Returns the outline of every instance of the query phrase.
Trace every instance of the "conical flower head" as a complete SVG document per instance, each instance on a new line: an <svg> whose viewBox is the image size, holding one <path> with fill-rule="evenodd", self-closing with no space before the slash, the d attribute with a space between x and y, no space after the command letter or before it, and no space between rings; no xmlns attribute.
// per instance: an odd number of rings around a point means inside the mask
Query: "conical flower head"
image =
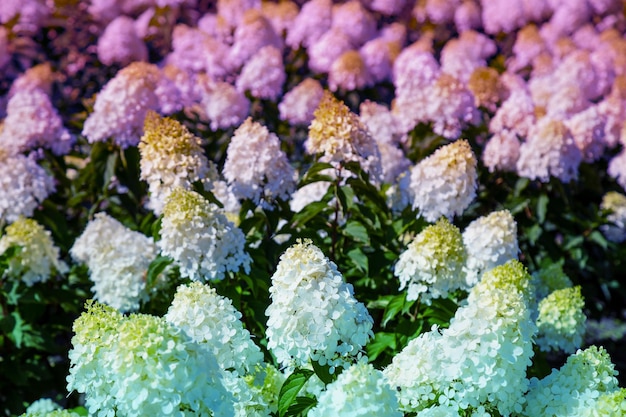
<svg viewBox="0 0 626 417"><path fill-rule="evenodd" d="M607 351L603 348L592 345L584 350L580 350L568 357L566 363L559 369L553 369L549 375L540 380L536 378L531 379L530 389L526 395L526 406L520 415L529 417L551 415L559 416L564 415L583 415L590 410L595 409L598 400L603 394L616 392L619 388L615 368Z"/></svg>
<svg viewBox="0 0 626 417"><path fill-rule="evenodd" d="M335 264L328 259L309 239L297 243L288 249L282 256L272 279L270 294L272 302L266 311L268 318L267 331L268 347L283 366L291 367L304 366L315 360L322 365L328 364L332 370L338 366L346 368L362 354L363 347L373 335L372 330L373 320L364 305L355 299L352 285L345 283Z"/></svg>
<svg viewBox="0 0 626 417"><path fill-rule="evenodd" d="M53 274L68 272L68 267L60 258L59 249L55 246L50 233L34 220L20 216L16 221L6 227L4 235L0 237L0 254L3 254L10 246L18 246L23 249L11 258L7 272L8 277L20 280L30 287L37 282L46 282Z"/></svg>
<svg viewBox="0 0 626 417"><path fill-rule="evenodd" d="M430 222L434 222L442 216L449 218L460 214L466 209L476 196L477 180L477 160L467 140L458 140L440 148L431 155L418 163L411 171L411 188L414 194L413 208L419 209L420 215Z"/></svg>
<svg viewBox="0 0 626 417"><path fill-rule="evenodd" d="M280 148L281 144L278 137L264 126L248 118L235 132L229 144L223 170L223 175L231 186L234 194L241 199L250 199L256 204L260 204L265 208L271 209L273 201L279 198L286 201L295 189L295 172L286 155Z"/></svg>
<svg viewBox="0 0 626 417"><path fill-rule="evenodd" d="M399 417L403 415L399 410L395 392L387 382L381 371L374 368L371 364L360 362L349 367L340 374L335 381L329 384L324 392L320 394L317 406L309 412L309 417L326 417L331 415L337 417L367 417L371 416L386 417Z"/></svg>
<svg viewBox="0 0 626 417"><path fill-rule="evenodd" d="M467 258L460 231L446 219L442 218L435 224L427 227L415 237L408 247L401 255L395 267L394 274L400 279L400 290L407 288L407 300L416 300L419 296L424 304L430 304L432 299L446 297L449 293L459 289L466 289L463 268Z"/></svg>
<svg viewBox="0 0 626 417"><path fill-rule="evenodd" d="M171 257L179 267L181 275L196 281L221 280L225 278L227 272L236 272L242 269L249 273L251 257L245 252L245 237L242 231L229 221L221 209L216 205L208 201L198 193L180 188L175 188L168 198L164 207L161 229L161 239L158 244L162 254Z"/></svg>
<svg viewBox="0 0 626 417"><path fill-rule="evenodd" d="M431 412L442 411L431 407L440 405L460 413L464 410L484 408L497 409L501 416L520 412L529 382L525 375L533 354L532 339L537 329L531 319L527 299L529 275L519 261L512 260L485 273L482 280L471 289L466 303L457 310L447 329L440 330L436 327L412 340L394 359L384 372L392 385L398 388L398 397L401 409L408 412Z"/></svg>
<svg viewBox="0 0 626 417"><path fill-rule="evenodd" d="M344 162L355 161L360 163L362 168L369 173L373 181L380 181L382 177L382 171L380 154L376 142L357 116L345 104L334 97L330 92L326 91L317 109L314 113L314 118L309 127L309 135L304 145L307 152L311 154L322 154L320 161L340 164Z"/></svg>
<svg viewBox="0 0 626 417"><path fill-rule="evenodd" d="M537 323L538 333L535 342L542 351L558 350L568 353L573 353L581 347L585 330L586 317L583 311L584 305L584 299L582 295L580 286L573 287L556 290L539 302Z"/></svg>
<svg viewBox="0 0 626 417"><path fill-rule="evenodd" d="M468 260L466 269L468 285L473 287L478 281L482 273L506 262L512 259L517 259L519 250L517 238L517 225L509 210L503 210L490 213L471 222L463 232L463 242L468 253Z"/></svg>
<svg viewBox="0 0 626 417"><path fill-rule="evenodd" d="M92 288L96 299L125 312L139 310L140 303L146 301L149 297L146 285L145 275L151 263L157 255L157 248L152 238L127 228L118 221L105 213L97 213L93 219L89 221L83 232L76 240L70 251L74 260L85 264L89 267L90 278L94 284Z"/></svg>
<svg viewBox="0 0 626 417"><path fill-rule="evenodd" d="M202 147L205 141L195 136L184 126L174 119L162 117L152 111L147 113L144 125L144 133L138 146L141 156L140 164L141 172L141 179L148 182L150 197L150 206L157 214L161 214L167 198L174 188L179 187L190 189L196 181L204 184L205 189L210 189L213 181L218 177L217 172L214 166L207 158Z"/></svg>
<svg viewBox="0 0 626 417"><path fill-rule="evenodd" d="M231 300L218 294L215 289L199 282L193 282L188 285L179 286L172 302L165 317L166 321L181 329L194 341L207 349L215 355L221 368L225 370L232 370L241 376L251 373L257 364L263 363L263 355L258 346L254 344L248 330L244 328L241 320L242 314L233 307Z"/></svg>

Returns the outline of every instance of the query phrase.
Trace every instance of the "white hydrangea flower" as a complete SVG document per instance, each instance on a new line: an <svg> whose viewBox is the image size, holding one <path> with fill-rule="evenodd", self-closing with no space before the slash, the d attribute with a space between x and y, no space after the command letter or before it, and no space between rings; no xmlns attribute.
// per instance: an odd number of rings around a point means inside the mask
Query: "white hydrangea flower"
<svg viewBox="0 0 626 417"><path fill-rule="evenodd" d="M311 78L306 78L283 96L282 100L278 106L281 120L288 120L291 124L308 125L314 118L314 113L322 99L324 94L324 90L321 84L318 80Z"/></svg>
<svg viewBox="0 0 626 417"><path fill-rule="evenodd" d="M19 417L81 417L81 414L69 410L59 409L48 411L42 411L26 412Z"/></svg>
<svg viewBox="0 0 626 417"><path fill-rule="evenodd" d="M57 403L49 398L40 398L29 405L25 411L26 415L31 415L40 413L44 415L49 415L46 413L50 413L56 410L60 410L63 408Z"/></svg>
<svg viewBox="0 0 626 417"><path fill-rule="evenodd" d="M118 72L115 77L108 82L97 96L94 106L94 112L89 115L85 121L82 133L90 143L105 141L110 137L115 144L123 148L137 145L143 132L145 116L149 110L171 113L181 108L175 103L181 103L178 91L172 81L163 76L159 68L155 65L143 62L134 62Z"/></svg>
<svg viewBox="0 0 626 417"><path fill-rule="evenodd" d="M54 178L47 173L44 168L38 165L34 157L20 154L9 157L4 155L0 148L0 224L16 221L20 216L31 217L36 209L55 189Z"/></svg>
<svg viewBox="0 0 626 417"><path fill-rule="evenodd" d="M74 243L70 251L71 255L75 261L86 264L89 268L90 278L94 284L92 288L96 300L107 304L123 312L136 311L139 307L141 302L148 300L149 294L146 288L145 275L150 264L157 255L157 249L152 238L126 228L123 224L105 213L97 213Z"/></svg>
<svg viewBox="0 0 626 417"><path fill-rule="evenodd" d="M468 287L473 286L478 282L482 273L506 262L512 259L518 259L519 250L517 236L517 224L508 210L500 210L479 218L471 222L462 233L463 243L467 252L466 276Z"/></svg>
<svg viewBox="0 0 626 417"><path fill-rule="evenodd" d="M344 370L335 381L329 384L319 397L317 406L310 410L308 417L326 417L330 416L339 417L368 417L372 416L385 417L402 417L403 413L399 411L396 395L381 372L368 363L359 362Z"/></svg>
<svg viewBox="0 0 626 417"><path fill-rule="evenodd" d="M126 317L101 309L96 305L79 317L74 326L75 335L72 341L74 347L70 352L71 367L68 379L68 389L86 393L86 403L91 415L108 416L113 409L117 414L126 416L167 415L195 416L199 415L233 417L233 398L223 385L221 371L214 356L207 350L190 340L184 332L159 317L142 314L133 314ZM88 380L96 371L100 373L95 380ZM81 352L89 355L78 356Z"/></svg>
<svg viewBox="0 0 626 417"><path fill-rule="evenodd" d="M7 114L0 130L0 147L7 151L11 155L32 150L38 148L48 148L58 155L67 154L75 138L64 128L62 120L47 94L39 88L19 90L9 98L6 110Z"/></svg>
<svg viewBox="0 0 626 417"><path fill-rule="evenodd" d="M583 417L595 417L618 416L622 416L626 415L626 388L621 388L612 392L602 393L597 399L593 406L582 410L580 416Z"/></svg>
<svg viewBox="0 0 626 417"><path fill-rule="evenodd" d="M267 328L268 347L273 353L280 364L288 368L308 365L312 361L316 361L323 365L329 365L332 371L337 367L346 368L363 354L363 348L373 335L372 331L373 321L364 305L355 299L352 285L345 283L335 264L328 259L309 239L298 242L281 255L280 261L272 278L270 290L271 303L265 312L268 317Z"/></svg>
<svg viewBox="0 0 626 417"><path fill-rule="evenodd" d="M286 79L286 75L282 55L282 51L274 46L270 45L262 48L255 53L246 63L242 68L241 73L236 81L237 90L242 93L249 91L252 96L260 99L275 100L282 94L282 86Z"/></svg>
<svg viewBox="0 0 626 417"><path fill-rule="evenodd" d="M3 254L10 246L18 246L22 248L20 252L10 259L6 274L10 277L24 282L27 286L31 286L37 282L45 282L55 273L65 274L69 269L66 264L60 259L59 250L54 244L50 233L34 220L20 217L13 223L7 226L3 234L0 238L0 254Z"/></svg>
<svg viewBox="0 0 626 417"><path fill-rule="evenodd" d="M280 389L285 379L284 375L269 364L264 367L258 367L255 373L243 377L231 372L225 371L223 375L223 381L225 388L234 396L234 417L270 417L277 412L277 406Z"/></svg>
<svg viewBox="0 0 626 417"><path fill-rule="evenodd" d="M217 359L219 366L225 370L231 370L237 375L241 376L252 373L257 365L263 363L263 355L258 346L253 342L249 331L244 328L241 320L242 314L234 308L231 300L218 294L215 289L199 282L192 282L191 284L179 286L172 302L164 318L170 323L180 328L193 340L210 351Z"/></svg>
<svg viewBox="0 0 626 417"><path fill-rule="evenodd" d="M228 220L222 210L216 205L206 200L199 194L193 191L176 188L170 194L164 207L161 229L161 239L158 244L162 254L171 257L179 267L181 275L197 281L223 280L228 272L236 272L243 268L245 272L249 274L251 258L245 251L245 236L233 223Z"/></svg>
<svg viewBox="0 0 626 417"><path fill-rule="evenodd" d="M623 243L626 239L626 195L614 191L610 191L605 194L600 205L600 208L609 212L606 218L611 224L607 224L600 226L600 228L605 237L609 240L616 243Z"/></svg>
<svg viewBox="0 0 626 417"><path fill-rule="evenodd" d="M72 328L74 335L71 340L72 346L68 354L70 362L69 373L67 377L67 388L68 392L76 391L85 394L85 405L90 415L110 417L105 410L114 410L115 402L112 391L114 381L110 372L110 358L107 353L117 341L118 335L116 330L123 317L121 313L112 307L89 300L86 304L86 310L74 322Z"/></svg>
<svg viewBox="0 0 626 417"><path fill-rule="evenodd" d="M412 168L411 173L411 188L414 194L413 208L419 209L420 215L430 222L434 222L442 216L449 218L460 214L466 209L476 196L477 180L477 160L467 140L458 140L440 148Z"/></svg>
<svg viewBox="0 0 626 417"><path fill-rule="evenodd" d="M354 161L359 162L364 171L368 172L373 182L380 182L382 178L382 170L380 153L376 142L358 117L342 102L337 99L329 92L325 92L318 108L314 113L315 117L309 127L309 135L304 144L306 151L310 154L321 154L320 161L327 162L340 166L344 162Z"/></svg>
<svg viewBox="0 0 626 417"><path fill-rule="evenodd" d="M138 147L141 156L140 163L141 174L140 178L148 182L150 197L149 206L156 214L161 214L168 196L176 188L192 189L195 182L201 182L205 189L211 189L213 181L218 177L217 171L212 162L209 161L205 154L202 145L206 142L195 136L184 126L179 122L173 119L160 117L157 113L151 111L146 114L144 132Z"/></svg>
<svg viewBox="0 0 626 417"><path fill-rule="evenodd" d="M545 351L555 350L570 354L574 352L581 347L585 331L586 317L583 311L584 305L584 299L579 286L556 290L539 302L538 309L538 317L536 321L538 332L535 341L540 350Z"/></svg>
<svg viewBox="0 0 626 417"><path fill-rule="evenodd" d="M461 231L443 217L435 224L427 227L419 233L400 256L394 268L394 275L400 279L400 290L407 288L407 300L416 300L420 298L421 302L430 305L433 299L446 297L452 292L458 289L466 289L466 282L464 278L463 267L466 261L467 254L463 244Z"/></svg>
<svg viewBox="0 0 626 417"><path fill-rule="evenodd" d="M546 297L554 291L571 287L573 286L571 279L565 274L560 263L554 263L540 269L532 274L533 284L536 291L536 299L540 300Z"/></svg>
<svg viewBox="0 0 626 417"><path fill-rule="evenodd" d="M521 412L528 381L525 373L533 355L532 338L536 331L528 306L531 298L532 287L529 276L522 264L514 260L486 272L482 280L471 289L466 304L458 309L448 329L440 330L436 327L412 340L401 352L396 355L384 372L391 384L398 389L398 397L401 409L408 412L418 412L441 405L461 411L474 410L480 414L488 409L497 410L502 416Z"/></svg>
<svg viewBox="0 0 626 417"><path fill-rule="evenodd" d="M295 171L290 164L286 154L280 148L281 143L278 137L264 126L249 118L234 132L227 149L227 154L222 173L232 188L232 192L241 199L250 199L256 204L268 209L272 209L272 203L277 199L288 200L295 187Z"/></svg>
<svg viewBox="0 0 626 417"><path fill-rule="evenodd" d="M520 415L528 417L545 416L580 416L589 410L594 409L599 397L606 393L612 393L619 389L615 368L607 351L601 347L591 346L584 350L580 350L569 356L565 364L559 369L553 369L549 375L540 380L533 377L530 382L530 388L526 396L526 404L523 411Z"/></svg>

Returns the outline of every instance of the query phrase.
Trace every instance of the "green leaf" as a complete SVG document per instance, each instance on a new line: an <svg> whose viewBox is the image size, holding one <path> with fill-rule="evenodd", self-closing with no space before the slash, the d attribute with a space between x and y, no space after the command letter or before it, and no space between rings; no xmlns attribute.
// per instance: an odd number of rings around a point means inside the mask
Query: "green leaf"
<svg viewBox="0 0 626 417"><path fill-rule="evenodd" d="M289 409L296 401L297 395L308 380L314 373L313 371L306 369L296 369L285 381L282 386L279 394L278 403L278 413L279 417L283 417L294 414L287 414Z"/></svg>
<svg viewBox="0 0 626 417"><path fill-rule="evenodd" d="M549 200L547 195L543 194L539 196L537 203L537 217L540 224L543 224L545 220L547 211L547 208Z"/></svg>
<svg viewBox="0 0 626 417"><path fill-rule="evenodd" d="M367 274L369 270L369 262L368 258L360 247L357 247L347 252L347 256L351 259L358 269Z"/></svg>
<svg viewBox="0 0 626 417"><path fill-rule="evenodd" d="M317 399L309 397L300 396L296 398L295 402L291 405L287 411L286 416L306 416L309 410L313 408L317 403Z"/></svg>
<svg viewBox="0 0 626 417"><path fill-rule="evenodd" d="M326 384L333 382L337 377L339 373L330 373L330 365L326 364L327 365L322 365L317 361L311 361L313 369L320 380Z"/></svg>
<svg viewBox="0 0 626 417"><path fill-rule="evenodd" d="M173 262L172 258L165 256L159 255L150 263L147 274L146 281L146 286L151 289L154 285L158 276L165 270L165 268Z"/></svg>
<svg viewBox="0 0 626 417"><path fill-rule="evenodd" d="M383 328L394 318L401 312L405 310L406 298L406 292L403 292L391 298L391 299L385 308L383 315L382 324L381 324Z"/></svg>
<svg viewBox="0 0 626 417"><path fill-rule="evenodd" d="M293 217L293 221L295 225L303 225L315 217L328 207L328 203L325 201L318 201L309 204L303 208L300 212L296 213Z"/></svg>
<svg viewBox="0 0 626 417"><path fill-rule="evenodd" d="M604 249L607 249L608 243L604 236L598 231L596 230L592 232L591 232L589 236L589 239L597 244Z"/></svg>
<svg viewBox="0 0 626 417"><path fill-rule="evenodd" d="M394 333L381 332L377 332L372 340L366 346L367 354L369 361L374 361L381 354L387 349L395 351L397 347L396 336Z"/></svg>
<svg viewBox="0 0 626 417"><path fill-rule="evenodd" d="M369 245L370 241L369 236L366 228L360 223L353 220L349 220L343 229L346 235L350 236L356 240Z"/></svg>

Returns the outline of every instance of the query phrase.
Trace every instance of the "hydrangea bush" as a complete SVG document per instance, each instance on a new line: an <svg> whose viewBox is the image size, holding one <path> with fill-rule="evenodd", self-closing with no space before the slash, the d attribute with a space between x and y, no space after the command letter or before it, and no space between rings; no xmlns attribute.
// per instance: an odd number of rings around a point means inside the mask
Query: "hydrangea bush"
<svg viewBox="0 0 626 417"><path fill-rule="evenodd" d="M626 409L626 322L624 272L626 268L626 20L623 1L385 0L219 0L213 3L193 0L3 0L0 9L0 416L223 416L227 417L410 416L623 416Z"/></svg>

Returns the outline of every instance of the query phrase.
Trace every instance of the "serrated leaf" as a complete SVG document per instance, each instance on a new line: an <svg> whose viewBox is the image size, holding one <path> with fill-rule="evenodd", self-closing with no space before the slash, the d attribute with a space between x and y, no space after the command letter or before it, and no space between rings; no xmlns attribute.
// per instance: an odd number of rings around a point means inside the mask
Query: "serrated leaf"
<svg viewBox="0 0 626 417"><path fill-rule="evenodd" d="M296 369L284 382L280 390L278 401L278 413L279 417L285 417L291 414L287 414L289 409L296 401L297 395L308 380L314 373L312 370L304 369Z"/></svg>

